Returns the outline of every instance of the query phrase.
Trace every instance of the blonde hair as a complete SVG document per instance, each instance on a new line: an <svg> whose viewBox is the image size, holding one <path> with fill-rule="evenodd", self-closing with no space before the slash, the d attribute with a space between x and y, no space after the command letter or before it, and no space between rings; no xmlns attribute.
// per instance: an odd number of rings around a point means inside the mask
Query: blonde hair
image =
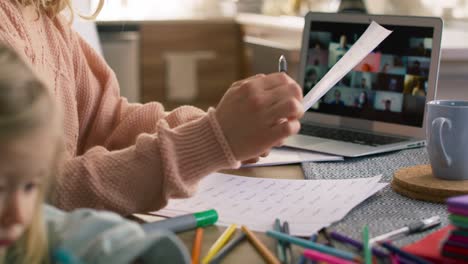
<svg viewBox="0 0 468 264"><path fill-rule="evenodd" d="M36 7L36 9L40 14L43 12L50 16L54 17L59 14L63 10L68 8L71 12L73 18L74 11L72 5L71 0L15 0L20 4L24 6L32 5ZM88 15L79 14L79 16L85 19L92 20L96 18L102 9L104 5L104 0L99 0L96 10L92 14ZM80 0L78 1L84 1Z"/></svg>
<svg viewBox="0 0 468 264"><path fill-rule="evenodd" d="M31 68L21 59L19 55L10 49L0 45L0 144L7 144L13 140L19 139L41 130L57 139L56 154L57 159L62 151L63 132L60 113L52 95L44 83L40 81ZM36 203L33 221L26 229L20 240L13 246L9 248L0 263L4 262L5 258L14 259L16 263L49 263L48 248L42 212L43 204L49 184L53 179L55 175L48 175L45 180L45 184L41 184L39 196ZM57 160L53 166L59 165ZM56 173L54 166L52 173Z"/></svg>

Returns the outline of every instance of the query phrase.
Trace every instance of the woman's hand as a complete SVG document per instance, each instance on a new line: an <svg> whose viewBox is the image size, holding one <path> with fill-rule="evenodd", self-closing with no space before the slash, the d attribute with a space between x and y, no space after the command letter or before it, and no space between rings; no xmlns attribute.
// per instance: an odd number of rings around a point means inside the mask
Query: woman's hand
<svg viewBox="0 0 468 264"><path fill-rule="evenodd" d="M299 118L303 116L302 97L302 92L298 84L292 79L284 73L274 73L267 75L257 75L247 79L236 82L232 85L223 97L217 107L216 112L216 116L227 140L230 145L235 156L238 160L245 161L258 158L261 154L266 153L274 146L280 146L285 138L298 132L300 128Z"/></svg>

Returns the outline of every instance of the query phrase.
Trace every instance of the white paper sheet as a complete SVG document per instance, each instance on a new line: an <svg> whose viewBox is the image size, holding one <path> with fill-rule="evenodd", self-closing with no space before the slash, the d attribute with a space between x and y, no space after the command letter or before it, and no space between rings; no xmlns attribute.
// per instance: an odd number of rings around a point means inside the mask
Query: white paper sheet
<svg viewBox="0 0 468 264"><path fill-rule="evenodd" d="M371 52L392 32L384 28L374 21L372 21L370 25L359 39L355 43L344 55L325 75L311 90L303 99L303 106L305 112L318 101L323 96L340 80L359 63Z"/></svg>
<svg viewBox="0 0 468 264"><path fill-rule="evenodd" d="M244 165L241 167L252 167L269 166L289 164L308 162L333 161L339 161L343 160L343 157L324 154L319 153L315 152L296 149L288 148L273 148L270 152L268 156L260 159L257 163Z"/></svg>
<svg viewBox="0 0 468 264"><path fill-rule="evenodd" d="M275 218L290 222L291 235L308 236L322 228L340 220L353 208L386 185L379 182L380 176L358 179L334 180L297 180L252 178L218 173L214 173L202 180L195 195L188 199L174 199L169 201L167 207L153 214L171 217L215 208L219 215L218 225L228 225L234 223L247 226L253 230L264 232L271 229Z"/></svg>

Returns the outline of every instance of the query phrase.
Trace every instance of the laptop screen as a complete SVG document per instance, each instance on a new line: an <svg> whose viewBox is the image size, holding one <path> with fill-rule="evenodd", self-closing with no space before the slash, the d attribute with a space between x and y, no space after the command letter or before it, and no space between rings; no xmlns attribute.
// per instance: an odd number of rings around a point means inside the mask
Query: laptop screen
<svg viewBox="0 0 468 264"><path fill-rule="evenodd" d="M428 77L430 66L434 28L430 27L382 25L393 32L381 44L340 81L316 104L309 111L355 118L371 120L417 127L422 127L423 123L425 103L428 90ZM304 94L306 94L344 54L363 33L369 24L361 24L313 21L310 25L309 40L304 78Z"/></svg>

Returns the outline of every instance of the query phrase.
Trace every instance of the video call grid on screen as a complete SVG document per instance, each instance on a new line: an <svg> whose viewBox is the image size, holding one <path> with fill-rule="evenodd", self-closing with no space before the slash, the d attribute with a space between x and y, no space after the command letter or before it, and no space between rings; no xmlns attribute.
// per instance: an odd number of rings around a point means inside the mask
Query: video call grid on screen
<svg viewBox="0 0 468 264"><path fill-rule="evenodd" d="M425 104L428 86L428 78L432 50L433 28L425 27L382 25L386 28L393 31L381 44L340 81L314 106L308 111L393 123L418 127L422 127ZM345 53L367 28L369 24L360 24L325 22L311 22L304 82L304 94L306 94Z"/></svg>

